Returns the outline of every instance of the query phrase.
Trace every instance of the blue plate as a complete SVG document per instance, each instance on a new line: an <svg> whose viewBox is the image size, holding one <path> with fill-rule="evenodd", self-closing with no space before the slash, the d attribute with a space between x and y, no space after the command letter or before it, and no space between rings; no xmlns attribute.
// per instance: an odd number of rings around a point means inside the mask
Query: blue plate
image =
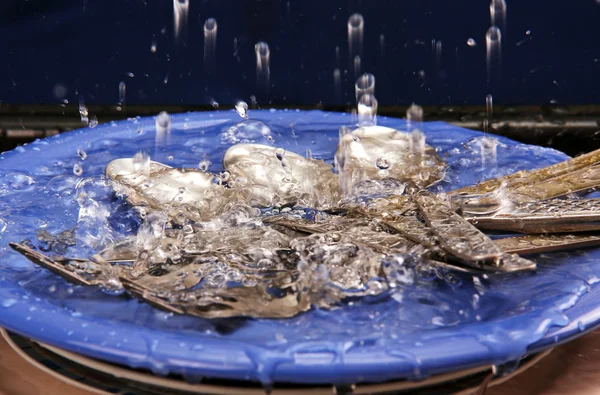
<svg viewBox="0 0 600 395"><path fill-rule="evenodd" d="M9 241L35 240L38 228L54 232L75 227L80 208L76 197L85 183L79 178L98 177L111 158L130 156L145 148L154 159L176 166L196 166L200 160L212 160L211 170L218 171L221 156L232 143L248 141L273 144L301 153L310 148L314 157L331 161L338 137L338 127L354 123L350 114L290 111L251 111L249 120L243 120L231 111L173 115L170 143L156 146L154 118L134 119L71 132L33 143L0 155L0 326L18 333L64 349L131 367L149 369L157 374L181 374L194 379L201 376L269 382L320 383L346 384L362 381L375 382L394 379L414 378L486 364L501 364L571 338L599 323L600 277L600 250L592 249L535 256L539 269L533 273L475 276L446 273L441 278L421 272L399 290L384 297L351 301L331 311L314 310L287 320L245 319L213 321L167 314L126 296L105 295L100 290L72 285L27 261L7 247ZM568 158L563 154L550 149L524 145L498 136L497 166L482 168L480 146L482 134L438 122L424 124L427 140L449 164L448 178L438 189L442 190L474 183L485 178L552 164ZM108 195L96 197L115 209L109 220L112 236L135 231L136 219L129 217L126 205ZM405 121L381 117L378 124L403 130ZM75 245L68 255L89 254L89 247ZM75 163L83 167L82 177L72 174ZM76 154L79 148L88 154L84 161Z"/></svg>

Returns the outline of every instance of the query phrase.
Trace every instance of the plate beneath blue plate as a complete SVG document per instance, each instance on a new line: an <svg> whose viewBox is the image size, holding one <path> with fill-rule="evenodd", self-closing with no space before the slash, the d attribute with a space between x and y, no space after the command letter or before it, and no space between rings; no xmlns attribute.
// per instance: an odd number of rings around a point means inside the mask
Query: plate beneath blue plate
<svg viewBox="0 0 600 395"><path fill-rule="evenodd" d="M73 228L78 218L77 192L83 183L73 173L74 164L81 164L84 177L98 177L111 159L131 156L145 148L153 159L175 166L196 167L201 160L210 159L216 172L225 149L237 142L250 141L277 145L302 154L310 148L314 157L331 161L336 147L339 127L354 123L349 114L291 111L250 111L250 120L243 120L233 111L173 115L170 144L155 146L155 120L151 118L135 119L62 134L0 155L0 326L56 347L130 367L149 369L158 374L179 374L196 378L201 376L269 382L318 383L342 384L363 381L376 382L394 379L415 378L481 365L501 364L575 336L600 322L600 286L600 250L592 249L534 256L540 268L534 273L475 276L448 273L444 278L419 277L387 298L358 300L330 311L314 310L287 320L247 319L213 321L165 313L125 296L108 296L99 290L71 285L8 249L8 241L35 240L37 230L43 227L52 232ZM497 166L483 169L479 147L482 134L438 122L424 124L427 140L450 165L446 181L437 188L447 190L518 170L545 166L566 159L565 155L550 149L524 145L498 136ZM378 124L403 130L404 120L380 117ZM116 231L128 232L117 212L111 216ZM76 154L79 148L88 154L84 161ZM78 245L68 254L84 251ZM115 200L115 211L124 204Z"/></svg>

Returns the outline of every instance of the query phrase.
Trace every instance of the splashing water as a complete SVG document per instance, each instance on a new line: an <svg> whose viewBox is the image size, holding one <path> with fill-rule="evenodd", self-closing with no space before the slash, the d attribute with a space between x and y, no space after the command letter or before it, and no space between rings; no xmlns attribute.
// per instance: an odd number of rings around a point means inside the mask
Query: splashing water
<svg viewBox="0 0 600 395"><path fill-rule="evenodd" d="M222 197L225 201L238 203L203 221L172 227L154 211L145 213L115 195L102 176L103 168L113 159L131 157L141 149L151 151L154 143L153 119L141 121L146 133L137 135L137 124L127 121L118 124L119 128L102 125L100 133L88 133L85 185L71 173L73 163L80 160L74 153L81 141L68 142L65 138L45 140L50 146L44 160L32 159L31 181L23 174L10 176L15 187L2 192L2 217L10 226L1 236L3 240L22 241L40 229L33 219L46 221L50 236L42 234L35 243L49 245L71 256L87 256L124 239L141 235L139 256L132 256L133 261L160 262L182 260L175 246L184 245L185 250L199 252L232 245L232 254L228 262L235 261L238 268L224 265L225 259L199 260L187 270L174 272L168 280L185 287L194 282L210 290L209 299L233 297L242 302L260 297L245 295L235 288L252 289L262 280L253 273L260 271L272 273L279 285L290 282L305 290L302 305L327 306L340 298L340 285L365 284L362 294L374 296L381 288L392 287L379 299L352 300L333 312L313 311L288 320L251 320L249 324L256 332L238 331L228 336L241 343L254 336L264 344L270 333L281 332L289 343L306 347L317 342L338 358L346 354L334 348L353 339L349 348L381 347L383 355L396 355L399 362L402 350L411 349L414 339L444 342L469 330L469 325L483 325L487 335L504 323L494 320L500 314L507 320L521 313L524 305L538 314L516 333L504 329L484 338L474 337L477 347L498 347L506 342L518 342L521 351L535 339L526 333L543 334L542 321L560 322L555 310L572 304L585 289L587 279L600 272L597 262L586 250L579 254L584 263L569 265L568 259L553 255L539 260L540 268L536 276L477 276L477 283L469 276L456 275L435 269L415 260L411 251L387 258L381 264L390 285L372 272L377 254L370 246L354 244L346 235L364 234L363 240L373 236L366 228L347 229L344 223L318 210L293 206L251 207L246 199L233 196ZM77 319L107 319L117 327L124 323L141 326L138 317L144 317L143 326L155 331L197 333L207 337L218 337L211 322L159 313L148 306L123 298L114 298L86 288L68 286L54 275L34 269L22 259L6 259L20 271L0 267L0 274L15 282L38 276L35 282L23 283L22 288L33 295L54 301L56 311L77 311L84 316ZM286 172L278 155L283 158L293 177L305 173L294 185L301 189L304 178L314 179L313 172L294 163L294 152L311 146L313 157L332 162L340 126L351 124L350 116L334 113L335 122L320 115L318 128L299 124L298 117L311 117L314 113L255 112L252 118L278 134L278 147L258 162L268 161L285 176ZM246 122L234 114L220 113L214 117L194 116L185 132L181 126L188 114L173 117L172 166L197 169L200 152L214 165L209 171L220 172L224 170L220 163L231 143L220 136ZM448 188L473 183L480 175L479 151L466 149L475 133L445 126L423 124L428 140L448 161ZM522 168L543 166L564 158L553 151L499 140L507 144L496 144L498 170L506 174ZM293 244L299 255L289 256L292 237L261 225L262 217L282 214L315 218L330 229L324 233L294 239ZM369 157L367 163L375 174L383 170L394 173L398 145L383 154ZM356 192L370 194L399 187L371 177L352 186ZM297 361L313 356L283 347L269 349L274 358L267 360L274 366L292 354ZM18 218L30 204L43 204L45 208L33 217ZM289 267L290 262L297 262L302 271L287 278L280 269ZM378 124L404 129L404 123L379 117ZM53 151L64 141L70 144L66 158ZM191 186L186 184L182 193L177 186L173 198L188 198ZM11 297L3 308L16 310L22 302ZM59 233L79 225L77 237ZM106 279L106 291L119 290L119 286ZM252 353L248 346L251 362L262 363L261 356ZM37 142L25 148L27 155L45 142ZM142 361L144 367L152 368L152 354ZM559 275L554 269L559 263L569 269ZM544 287L536 287L534 278L544 277ZM98 239L102 234L110 235L114 241ZM274 371L266 368L264 379L270 378ZM370 140L359 134L359 142L364 145ZM321 264L325 259L333 263L331 269ZM550 296L556 303L549 307L545 303ZM82 301L97 308L82 309ZM385 245L383 237L374 244ZM6 213L6 206L18 210ZM198 306L198 299L186 301ZM223 180L228 175L215 173ZM386 147L394 140L385 140ZM157 293L163 289L159 283Z"/></svg>
<svg viewBox="0 0 600 395"><path fill-rule="evenodd" d="M358 102L358 126L372 126L376 125L376 121L377 113L378 103L376 99L373 95L369 94L363 94L360 98Z"/></svg>

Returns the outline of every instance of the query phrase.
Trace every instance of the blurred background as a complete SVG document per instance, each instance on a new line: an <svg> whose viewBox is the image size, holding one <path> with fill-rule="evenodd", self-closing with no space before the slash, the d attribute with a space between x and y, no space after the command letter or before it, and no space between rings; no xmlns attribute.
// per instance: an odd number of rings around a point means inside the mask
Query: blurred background
<svg viewBox="0 0 600 395"><path fill-rule="evenodd" d="M0 66L0 151L35 138L83 126L80 117L80 104L89 110L90 120L106 121L137 115L153 115L162 110L173 111L231 108L240 99L261 108L286 107L348 111L355 106L354 84L358 75L367 72L375 75L380 114L403 116L407 105L413 102L424 106L427 119L440 119L481 130L485 113L486 95L491 95L494 108L489 130L528 142L556 146L573 155L582 151L569 140L580 135L596 144L598 131L597 88L600 82L600 47L595 27L600 17L599 0L580 0L568 3L537 0L518 1L440 0L411 1L385 0L372 1L264 0L5 0L0 3L0 28L4 58ZM255 44L265 42L269 48L268 81L260 85ZM493 14L502 34L492 42L485 42ZM354 13L363 17L356 31L350 32L349 21Z"/></svg>
<svg viewBox="0 0 600 395"><path fill-rule="evenodd" d="M0 101L11 104L72 103L82 98L86 104L115 104L119 102L119 83L126 83L125 103L133 105L208 105L215 102L231 105L237 100L257 96L255 43L263 41L270 47L270 93L259 99L261 105L329 105L354 104L354 66L348 43L348 18L356 12L364 17L361 71L373 73L377 79L377 97L380 105L402 105L414 102L424 105L483 105L486 94L492 93L497 104L598 104L597 87L600 83L600 47L595 27L600 17L600 3L595 0L580 0L567 3L536 0L506 2L505 27L501 27L502 83L490 88L486 74L486 33L491 24L489 1L473 0L378 1L190 0L176 39L173 0L4 0L0 5L4 60L0 65ZM209 17L217 21L216 45L213 70L204 63L204 23ZM334 69L340 69L342 97L335 97Z"/></svg>

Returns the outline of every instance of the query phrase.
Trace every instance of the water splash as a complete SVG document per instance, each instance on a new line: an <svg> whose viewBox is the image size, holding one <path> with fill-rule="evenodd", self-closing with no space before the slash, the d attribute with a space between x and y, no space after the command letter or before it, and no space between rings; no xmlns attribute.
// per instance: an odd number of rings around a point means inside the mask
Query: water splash
<svg viewBox="0 0 600 395"><path fill-rule="evenodd" d="M376 119L378 106L378 103L374 95L369 94L363 94L360 98L358 102L357 113L358 111L358 126L373 126L377 123Z"/></svg>
<svg viewBox="0 0 600 395"><path fill-rule="evenodd" d="M410 153L417 156L422 156L424 153L426 143L422 125L423 119L423 108L413 103L407 110L406 116L407 122L407 129L410 134Z"/></svg>

